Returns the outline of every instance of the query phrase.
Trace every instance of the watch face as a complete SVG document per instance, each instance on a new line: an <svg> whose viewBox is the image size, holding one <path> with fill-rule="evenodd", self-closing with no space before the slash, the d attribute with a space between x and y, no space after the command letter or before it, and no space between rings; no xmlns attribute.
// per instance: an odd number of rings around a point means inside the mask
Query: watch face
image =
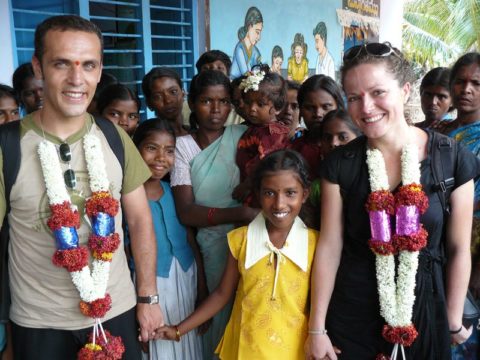
<svg viewBox="0 0 480 360"><path fill-rule="evenodd" d="M138 296L137 299L137 303L154 304L158 304L159 302L159 298L158 294L156 295L152 295L141 297L143 296Z"/></svg>

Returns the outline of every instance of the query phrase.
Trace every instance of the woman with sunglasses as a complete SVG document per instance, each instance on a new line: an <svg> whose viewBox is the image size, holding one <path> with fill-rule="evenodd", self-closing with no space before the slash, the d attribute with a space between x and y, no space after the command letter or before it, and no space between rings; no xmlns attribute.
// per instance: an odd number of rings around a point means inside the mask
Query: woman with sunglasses
<svg viewBox="0 0 480 360"><path fill-rule="evenodd" d="M455 171L455 184L450 197L451 216L446 217L434 187L433 172L430 162L434 147L432 133L412 126L404 118L404 105L409 96L412 73L409 65L400 52L386 43L373 43L352 48L345 55L341 74L350 116L364 135L333 151L325 161L322 182L321 232L317 248L312 281L312 302L306 351L308 359L387 359L386 355L399 359L405 354L407 359L437 360L450 359L450 344L464 342L472 331L462 326L462 313L470 269L469 245L470 241L471 213L473 206L473 179L478 173L473 155L463 148L458 149Z"/></svg>

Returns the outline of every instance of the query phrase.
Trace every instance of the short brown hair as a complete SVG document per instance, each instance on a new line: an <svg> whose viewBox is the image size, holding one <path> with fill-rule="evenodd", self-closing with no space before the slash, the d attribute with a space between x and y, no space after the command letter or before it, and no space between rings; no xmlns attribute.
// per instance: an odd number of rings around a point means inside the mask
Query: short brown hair
<svg viewBox="0 0 480 360"><path fill-rule="evenodd" d="M47 32L55 30L63 32L66 31L78 31L96 34L101 44L101 56L103 59L103 38L100 29L93 23L77 15L61 15L48 18L38 25L35 32L34 44L35 48L34 55L40 62L45 51L45 45L44 40Z"/></svg>

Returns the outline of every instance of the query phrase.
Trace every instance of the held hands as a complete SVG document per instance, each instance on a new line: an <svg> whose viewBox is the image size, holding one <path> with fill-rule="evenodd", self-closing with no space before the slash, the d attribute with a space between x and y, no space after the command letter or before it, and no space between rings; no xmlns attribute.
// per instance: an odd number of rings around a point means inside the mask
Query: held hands
<svg viewBox="0 0 480 360"><path fill-rule="evenodd" d="M321 360L326 359L333 360L337 360L337 354L342 353L339 349L333 346L327 334L323 335L308 335L304 348L305 352L305 360Z"/></svg>
<svg viewBox="0 0 480 360"><path fill-rule="evenodd" d="M143 342L147 342L151 340L160 338L157 328L158 329L165 325L164 324L163 314L159 305L157 304L153 305L147 304L137 304L137 319L139 323L140 327L139 341Z"/></svg>
<svg viewBox="0 0 480 360"><path fill-rule="evenodd" d="M175 326L166 325L156 330L158 334L160 339L167 340L178 341L177 338L177 330Z"/></svg>

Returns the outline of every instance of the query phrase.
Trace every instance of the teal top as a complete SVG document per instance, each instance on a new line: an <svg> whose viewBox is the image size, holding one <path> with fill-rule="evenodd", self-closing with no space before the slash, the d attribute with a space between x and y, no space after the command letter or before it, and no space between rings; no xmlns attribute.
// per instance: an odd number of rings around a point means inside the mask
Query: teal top
<svg viewBox="0 0 480 360"><path fill-rule="evenodd" d="M173 195L170 187L167 182L161 181L161 185L165 193L157 201L149 200L149 205L151 210L157 244L157 275L164 278L168 278L173 256L178 260L183 270L187 272L194 260L193 252L187 240L187 235L186 228L180 222L177 215Z"/></svg>

